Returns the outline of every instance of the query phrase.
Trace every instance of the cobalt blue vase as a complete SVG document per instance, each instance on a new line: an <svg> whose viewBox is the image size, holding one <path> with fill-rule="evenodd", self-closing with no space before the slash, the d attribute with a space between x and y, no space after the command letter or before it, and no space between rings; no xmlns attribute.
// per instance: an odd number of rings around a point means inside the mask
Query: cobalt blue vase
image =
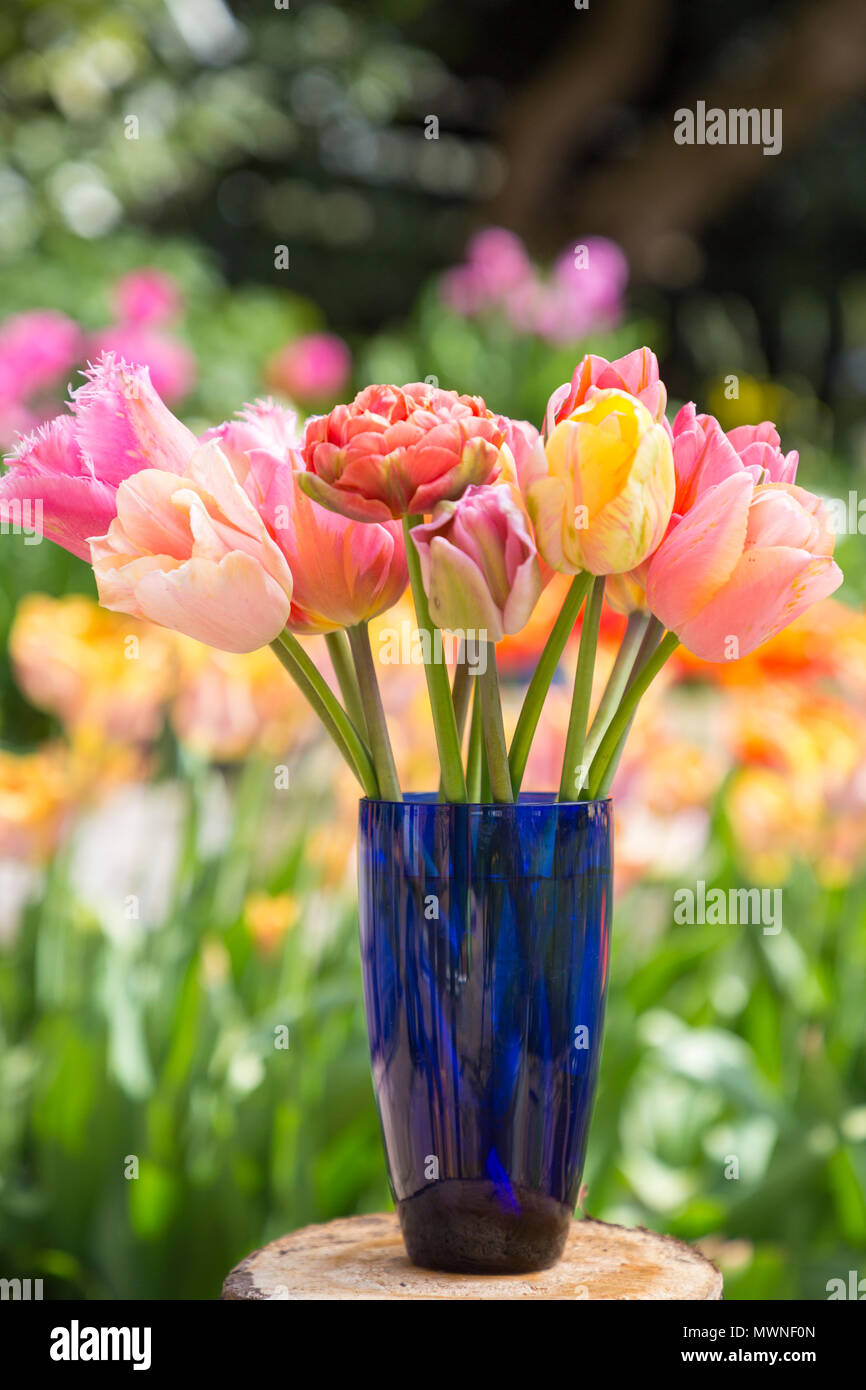
<svg viewBox="0 0 866 1390"><path fill-rule="evenodd" d="M515 1273L546 1268L561 1257L579 1189L600 1054L607 977L612 878L612 802L558 803L548 794L522 794L517 805L439 803L434 795L410 795L401 803L362 799L359 818L359 895L362 967L373 1076L392 1190L409 1258L418 1266L454 1272Z"/></svg>

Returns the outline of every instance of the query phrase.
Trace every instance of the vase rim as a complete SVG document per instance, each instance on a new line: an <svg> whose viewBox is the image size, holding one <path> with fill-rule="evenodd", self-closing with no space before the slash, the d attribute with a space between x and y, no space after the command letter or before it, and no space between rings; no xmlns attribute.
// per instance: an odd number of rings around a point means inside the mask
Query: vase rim
<svg viewBox="0 0 866 1390"><path fill-rule="evenodd" d="M504 811L533 806L546 806L568 808L610 805L614 799L609 795L600 798L569 801L558 801L556 791L521 791L516 802L453 802L439 801L437 792L410 792L404 793L402 800L398 801L382 798L359 797L359 804L398 806L423 806L438 805L444 807L454 807L463 806L475 810L479 809Z"/></svg>

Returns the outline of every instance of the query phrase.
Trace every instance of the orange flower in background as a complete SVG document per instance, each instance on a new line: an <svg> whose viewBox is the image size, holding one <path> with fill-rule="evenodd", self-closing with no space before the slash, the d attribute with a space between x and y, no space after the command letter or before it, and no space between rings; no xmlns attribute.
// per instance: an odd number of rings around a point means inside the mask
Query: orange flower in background
<svg viewBox="0 0 866 1390"><path fill-rule="evenodd" d="M54 851L75 814L84 804L96 802L115 785L141 777L144 768L140 760L131 750L108 743L103 737L92 732L78 737L70 744L58 741L45 744L34 752L20 753L0 751L0 857L37 863L47 860Z"/></svg>
<svg viewBox="0 0 866 1390"><path fill-rule="evenodd" d="M134 743L151 741L159 734L166 704L174 690L176 674L174 639L170 633L130 617L109 612L85 596L71 595L60 598L31 593L20 600L10 634L10 652L18 686L33 704L56 716L67 729L97 730L107 739Z"/></svg>
<svg viewBox="0 0 866 1390"><path fill-rule="evenodd" d="M274 954L287 934L297 923L300 913L298 902L292 895L285 893L272 896L266 893L254 893L247 898L243 911L244 923L259 952L266 957Z"/></svg>

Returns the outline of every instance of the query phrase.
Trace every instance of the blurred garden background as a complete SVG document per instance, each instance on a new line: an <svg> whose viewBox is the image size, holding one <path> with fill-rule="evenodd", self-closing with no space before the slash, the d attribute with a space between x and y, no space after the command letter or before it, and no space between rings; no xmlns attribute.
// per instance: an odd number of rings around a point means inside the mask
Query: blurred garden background
<svg viewBox="0 0 866 1390"><path fill-rule="evenodd" d="M606 1039L585 1179L587 1212L694 1240L722 1266L729 1298L824 1299L828 1280L866 1272L866 506L866 264L866 8L852 0L694 5L682 0L594 0L589 8L483 0L286 0L19 0L0 15L0 444L60 411L68 386L104 347L149 365L158 391L197 433L265 394L317 412L371 380L437 379L539 425L547 397L588 349L612 357L645 343L657 350L674 406L693 398L729 427L770 418L801 457L800 481L835 502L845 588L751 658L725 668L677 659L647 701L617 780L617 905ZM212 1298L235 1260L285 1230L389 1202L364 1030L354 893L354 791L271 652L235 658L96 608L90 568L51 544L7 533L0 543L0 1276L42 1278L50 1298ZM783 149L676 146L672 112L696 102L783 110ZM710 886L782 888L784 929L676 925L672 893L701 879ZM413 667L380 668L405 786L429 787L434 763L423 679ZM500 650L511 717L554 610L555 587L543 597L529 630ZM567 719L569 651L526 785L555 786ZM612 653L620 619L607 614L602 643ZM322 638L308 647L326 669Z"/></svg>

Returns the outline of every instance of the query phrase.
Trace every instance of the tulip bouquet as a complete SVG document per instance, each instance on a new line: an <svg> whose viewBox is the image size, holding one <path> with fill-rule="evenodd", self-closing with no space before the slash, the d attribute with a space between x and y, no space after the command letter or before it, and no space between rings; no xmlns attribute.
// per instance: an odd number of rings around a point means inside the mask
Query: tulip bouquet
<svg viewBox="0 0 866 1390"><path fill-rule="evenodd" d="M606 795L638 701L678 643L709 662L735 659L751 651L841 584L828 517L819 499L795 484L797 453L782 454L778 434L770 423L724 432L716 420L686 404L669 424L656 356L642 348L615 362L589 355L550 400L542 431L490 411L482 400L432 385L373 386L299 429L294 412L262 400L198 438L170 412L153 388L148 371L104 354L72 397L70 411L22 440L0 482L0 508L6 523L27 507L48 538L91 563L103 606L166 626L228 652L249 652L270 643L371 799L401 800L368 630L368 621L393 606L411 583L441 773L439 797L447 802L512 801L517 797L550 682L585 604L559 799L577 801ZM536 666L509 748L506 743L497 680L496 643L525 625L554 570L574 578ZM598 628L604 599L628 616L622 645L591 722L590 711ZM298 634L323 634L337 682L335 690ZM459 656L452 680L435 639L436 628L459 635Z"/></svg>

